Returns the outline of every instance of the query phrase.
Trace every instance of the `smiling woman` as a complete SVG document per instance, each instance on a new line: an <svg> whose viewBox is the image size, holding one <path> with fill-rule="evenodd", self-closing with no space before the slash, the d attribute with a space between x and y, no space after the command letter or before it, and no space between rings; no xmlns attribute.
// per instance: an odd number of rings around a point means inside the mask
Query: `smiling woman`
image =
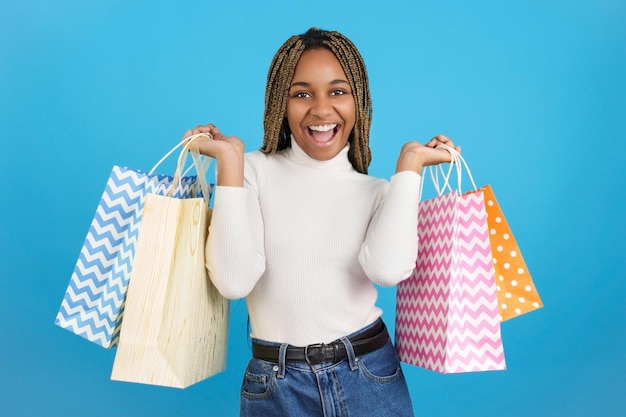
<svg viewBox="0 0 626 417"><path fill-rule="evenodd" d="M336 156L346 145L355 123L355 103L351 88L346 76L339 62L333 53L326 49L313 49L304 52L297 64L289 91L289 98L287 108L287 119L293 137L300 147L311 157L318 160L328 160Z"/></svg>
<svg viewBox="0 0 626 417"><path fill-rule="evenodd" d="M333 32L311 29L306 34L293 36L286 41L277 52L270 66L266 87L266 108L264 118L264 144L260 151L267 153L273 153L291 146L291 130L286 115L290 89L294 81L294 73L303 54L314 51L324 51L332 53L341 66L342 79L347 81L355 107L355 125L350 133L348 157L357 172L367 173L371 157L369 142L372 108L367 71L361 55L353 43L347 38L337 32Z"/></svg>
<svg viewBox="0 0 626 417"><path fill-rule="evenodd" d="M212 124L198 127L185 134L208 132L215 139L199 141L199 150L218 159L218 182L205 258L213 283L226 298L246 298L250 317L253 357L248 364L241 392L241 416L287 416L306 415L413 416L412 405L398 358L382 319L375 285L392 286L412 275L417 253L417 217L421 167L448 161L451 155L434 147L443 143L453 146L451 140L441 134L424 145L412 141L401 148L395 174L389 182L366 174L370 160L369 137L372 109L365 65L356 47L341 33L312 29L302 35L292 36L279 50L271 63L267 81L264 144L260 151L244 154L241 139L223 134Z"/></svg>

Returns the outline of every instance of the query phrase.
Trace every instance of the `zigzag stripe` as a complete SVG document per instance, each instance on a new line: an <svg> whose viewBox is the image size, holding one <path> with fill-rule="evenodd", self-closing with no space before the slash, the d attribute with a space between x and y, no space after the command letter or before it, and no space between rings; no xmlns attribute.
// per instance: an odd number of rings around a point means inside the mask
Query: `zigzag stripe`
<svg viewBox="0 0 626 417"><path fill-rule="evenodd" d="M481 323L477 321L472 322L467 320L464 327L450 319L448 331L448 342L450 346L458 345L462 346L467 343L486 340L500 341L500 328L499 323Z"/></svg>
<svg viewBox="0 0 626 417"><path fill-rule="evenodd" d="M472 317L477 314L484 311L490 313L497 311L497 304L492 301L495 294L491 297L484 298L479 295L475 296L475 300L469 300L470 295L466 293L467 297L452 297L451 306L452 306L451 310L456 319L458 313L461 319Z"/></svg>
<svg viewBox="0 0 626 417"><path fill-rule="evenodd" d="M126 229L119 232L113 233L109 230L103 229L98 230L94 228L90 228L89 232L85 240L85 243L90 245L84 248L90 252L99 251L101 245L107 250L107 257L109 257L117 251L128 234Z"/></svg>
<svg viewBox="0 0 626 417"><path fill-rule="evenodd" d="M153 179L146 173L139 171L115 166L112 171L107 184L111 188L125 188L130 190L129 194L135 194L142 193L146 184Z"/></svg>
<svg viewBox="0 0 626 417"><path fill-rule="evenodd" d="M91 253L86 250L80 253L76 266L75 273L76 271L78 280L83 275L90 275L101 276L106 274L112 267L114 259L111 259L111 254L105 253L102 251L98 251Z"/></svg>
<svg viewBox="0 0 626 417"><path fill-rule="evenodd" d="M490 312L497 311L497 304L493 302L493 298L497 296L495 293L491 295L485 291L479 289L477 293L473 294L468 291L464 291L462 296L452 295L452 307L458 306L458 310L462 311L466 316L470 316L480 311L485 310ZM455 311L454 307L451 311Z"/></svg>
<svg viewBox="0 0 626 417"><path fill-rule="evenodd" d="M431 299L427 298L422 298L415 303L410 306L414 307L423 313L420 314L431 314L434 310L434 312L438 312L444 309L448 310L449 306L448 301L449 297L441 297L437 299Z"/></svg>
<svg viewBox="0 0 626 417"><path fill-rule="evenodd" d="M81 253L87 261L91 262L96 256L101 257L102 255L107 262L116 257L120 251L124 255L130 251L134 251L134 244L138 235L138 227L136 228L129 228L124 232L122 236L115 240L113 235L106 233L99 235L95 233L89 233L86 238Z"/></svg>
<svg viewBox="0 0 626 417"><path fill-rule="evenodd" d="M119 293L118 291L102 292L99 297L94 295L91 291L82 291L84 292L75 291L71 285L68 289L63 301L67 311L70 312L70 310L75 313L84 310L88 311L92 309L98 309L103 316L109 316L113 317L118 314L124 301L125 293Z"/></svg>
<svg viewBox="0 0 626 417"><path fill-rule="evenodd" d="M117 344L119 337L119 328L113 330L106 326L99 326L88 320L84 321L75 316L68 319L57 316L55 324L70 331L75 334L106 348L111 348ZM110 337L111 333L114 337Z"/></svg>
<svg viewBox="0 0 626 417"><path fill-rule="evenodd" d="M458 217L461 224L472 223L479 219L485 219L484 199L476 199L460 198L458 201L458 206L459 210L457 212Z"/></svg>
<svg viewBox="0 0 626 417"><path fill-rule="evenodd" d="M73 274L67 289L66 295L72 301L77 301L78 298L84 298L92 300L98 299L104 296L107 299L114 297L122 300L125 296L126 288L128 284L129 276L125 269L120 271L115 271L107 278L101 274L88 274L80 275L78 271Z"/></svg>
<svg viewBox="0 0 626 417"><path fill-rule="evenodd" d="M447 338L448 353L454 352L458 354L463 352L466 350L474 350L479 351L484 350L489 351L502 351L501 337L499 327L495 325L495 330L488 329L484 329L475 334L468 331L465 334L461 333L456 333L452 334L448 333Z"/></svg>
<svg viewBox="0 0 626 417"><path fill-rule="evenodd" d="M479 281L483 281L487 278L494 277L493 263L492 258L488 257L477 256L467 262L466 258L463 261L463 275L466 279L466 282L474 285L474 282Z"/></svg>
<svg viewBox="0 0 626 417"><path fill-rule="evenodd" d="M109 275L114 279L121 277L127 280L130 273L132 259L135 254L131 253L125 258L120 253L118 258L106 261L105 265L99 262L98 257L93 261L88 261L81 254L75 268L72 279L78 282L85 281L93 281L94 285L103 285ZM87 284L77 284L78 287Z"/></svg>
<svg viewBox="0 0 626 417"><path fill-rule="evenodd" d="M477 355L484 353L486 357L490 353L497 355L501 355L503 351L499 333L498 335L490 335L469 340L456 340L452 341L448 340L448 347L447 352L449 356L456 356L463 357L473 352Z"/></svg>
<svg viewBox="0 0 626 417"><path fill-rule="evenodd" d="M447 373L470 372L492 370L501 370L506 369L503 355L499 354L495 355L488 353L482 354L478 351L475 355L469 354L465 357L461 356L447 357Z"/></svg>
<svg viewBox="0 0 626 417"><path fill-rule="evenodd" d="M95 285L93 282L73 280L68 287L67 294L71 301L77 300L77 297L82 298L86 297L91 300L101 300L100 302L108 303L111 300L123 300L125 296L126 290L128 283L128 277L119 276L114 276L100 285Z"/></svg>
<svg viewBox="0 0 626 417"><path fill-rule="evenodd" d="M98 280L105 280L100 274L91 274L84 276L85 279L74 272L67 289L66 296L70 293L77 295L81 294L81 297L88 297L93 300L99 297L103 289L104 282Z"/></svg>
<svg viewBox="0 0 626 417"><path fill-rule="evenodd" d="M112 184L106 188L101 200L100 203L105 211L119 211L123 213L127 213L143 202L145 196L144 192L137 192L124 184Z"/></svg>
<svg viewBox="0 0 626 417"><path fill-rule="evenodd" d="M97 299L92 294L87 291L83 292L76 292L73 288L69 287L64 297L62 304L66 306L67 311L80 309L89 310L97 307Z"/></svg>
<svg viewBox="0 0 626 417"><path fill-rule="evenodd" d="M123 239L111 240L113 239L99 239L93 240L94 236L90 234L87 236L80 254L80 259L84 264L86 266L95 262L100 262L102 266L111 264L117 253L120 250Z"/></svg>
<svg viewBox="0 0 626 417"><path fill-rule="evenodd" d="M87 300L83 299L79 300L68 300L67 298L63 300L60 312L66 317L78 316L85 317L95 317L108 322L114 323L124 303L124 299L118 300L114 302L110 302L99 300Z"/></svg>
<svg viewBox="0 0 626 417"><path fill-rule="evenodd" d="M94 308L79 310L70 306L63 302L57 316L58 321L73 322L75 326L83 327L87 324L91 326L93 331L106 331L111 332L115 326L117 321L116 317L102 312Z"/></svg>
<svg viewBox="0 0 626 417"><path fill-rule="evenodd" d="M135 251L143 205L148 190L167 192L172 182L173 177L162 175L149 175L144 172L117 166L113 169L95 214L55 322L60 326L104 347L112 347L116 345L120 334L120 324L123 317L125 296ZM182 186L175 185L175 195L179 198L188 198L201 192L195 176L182 178Z"/></svg>
<svg viewBox="0 0 626 417"><path fill-rule="evenodd" d="M109 230L110 233L123 233L126 228L140 221L141 217L141 213L143 209L143 205L138 205L127 211L122 210L120 206L114 210L110 211L106 211L101 205L96 212L90 230L98 231L100 229L104 229Z"/></svg>
<svg viewBox="0 0 626 417"><path fill-rule="evenodd" d="M435 285L430 288L419 287L414 289L412 288L404 290L400 293L403 299L408 299L415 301L411 304L428 305L431 303L441 303L448 298L449 292L446 286Z"/></svg>
<svg viewBox="0 0 626 417"><path fill-rule="evenodd" d="M439 356L443 359L446 355L445 348L445 340L438 338L434 338L427 340L421 340L418 344L410 345L400 345L399 348L403 353L412 352L419 352L419 355L424 358L435 357Z"/></svg>
<svg viewBox="0 0 626 417"><path fill-rule="evenodd" d="M401 324L400 329L413 334L420 334L423 332L431 332L438 329L445 329L448 322L448 320L445 314L426 314L419 316L411 316L405 315L397 322Z"/></svg>
<svg viewBox="0 0 626 417"><path fill-rule="evenodd" d="M462 255L471 255L477 250L481 255L486 256L491 253L491 247L490 242L488 236L487 237L483 234L475 233L471 235L460 235L466 237L458 240L459 250Z"/></svg>
<svg viewBox="0 0 626 417"><path fill-rule="evenodd" d="M106 193L103 197L99 206L96 210L96 213L103 217L114 215L117 212L120 217L120 222L132 221L132 215L143 208L144 200L143 198L136 200L129 198L131 197L112 199ZM119 194L123 196L127 194Z"/></svg>
<svg viewBox="0 0 626 417"><path fill-rule="evenodd" d="M478 340L461 344L452 343L447 351L449 357L454 357L463 358L472 355L479 357L482 353L487 357L492 357L501 356L503 352L502 345L498 341L491 338L486 338L483 340Z"/></svg>

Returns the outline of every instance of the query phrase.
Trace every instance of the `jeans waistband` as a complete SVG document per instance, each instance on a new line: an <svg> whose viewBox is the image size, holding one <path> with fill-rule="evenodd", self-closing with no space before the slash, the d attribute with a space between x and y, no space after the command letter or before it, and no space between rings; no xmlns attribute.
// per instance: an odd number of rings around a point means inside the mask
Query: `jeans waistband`
<svg viewBox="0 0 626 417"><path fill-rule="evenodd" d="M379 318L375 323L347 337L343 337L327 344L323 343L309 345L304 347L298 347L286 345L278 345L270 346L253 341L252 349L254 358L274 362L280 362L281 358L281 351L285 351L283 352L285 362L306 362L310 365L318 365L324 363L335 363L348 358L350 353L354 355L358 356L371 352L380 348L385 345L390 338L384 322Z"/></svg>

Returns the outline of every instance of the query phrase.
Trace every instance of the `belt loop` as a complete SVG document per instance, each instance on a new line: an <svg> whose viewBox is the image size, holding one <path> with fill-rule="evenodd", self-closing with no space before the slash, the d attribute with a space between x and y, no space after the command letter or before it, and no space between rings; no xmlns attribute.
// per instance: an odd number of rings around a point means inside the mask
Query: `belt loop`
<svg viewBox="0 0 626 417"><path fill-rule="evenodd" d="M284 343L280 345L279 350L278 365L278 369L277 378L283 379L285 375L286 359L286 353L288 345L287 343Z"/></svg>
<svg viewBox="0 0 626 417"><path fill-rule="evenodd" d="M345 336L340 338L341 341L344 345L346 349L346 352L349 364L352 371L354 371L358 369L357 361L355 355L352 344L349 339Z"/></svg>

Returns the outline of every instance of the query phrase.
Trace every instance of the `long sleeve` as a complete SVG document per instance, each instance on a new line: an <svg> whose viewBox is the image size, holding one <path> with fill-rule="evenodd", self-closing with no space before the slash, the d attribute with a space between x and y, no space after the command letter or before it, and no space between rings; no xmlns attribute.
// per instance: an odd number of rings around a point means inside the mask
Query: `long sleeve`
<svg viewBox="0 0 626 417"><path fill-rule="evenodd" d="M250 293L265 270L265 256L263 244L263 223L258 199L254 188L247 183L244 187L216 187L213 214L209 230L206 248L206 264L211 280L222 295L230 299L236 299L244 297Z"/></svg>
<svg viewBox="0 0 626 417"><path fill-rule="evenodd" d="M418 247L418 238L417 234L420 176L416 173L407 171L396 174L392 177L383 200L379 205L368 228L367 234L359 255L359 261L367 276L374 282L382 286L392 286L409 277L414 270Z"/></svg>

